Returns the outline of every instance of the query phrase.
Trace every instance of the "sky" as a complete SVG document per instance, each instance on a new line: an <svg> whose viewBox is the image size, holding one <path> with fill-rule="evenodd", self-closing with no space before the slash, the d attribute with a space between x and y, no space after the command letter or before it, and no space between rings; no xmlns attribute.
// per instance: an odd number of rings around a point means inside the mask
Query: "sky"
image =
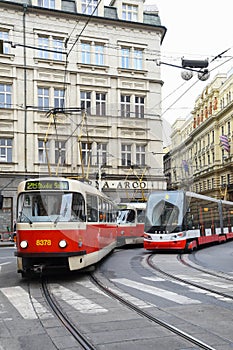
<svg viewBox="0 0 233 350"><path fill-rule="evenodd" d="M161 76L164 83L162 90L162 117L165 121L165 125L174 123L177 118L188 118L194 107L195 101L205 88L217 74L228 73L233 66L233 28L232 13L233 5L232 0L223 0L219 1L207 0L146 0L145 4L156 5L158 9L162 25L166 27L167 31L161 47L161 62L181 66L181 58L187 59L204 60L208 59L209 64L210 78L204 82L199 80L195 72L191 80L186 81L181 78L181 73L182 69L176 68L161 64ZM228 50L221 58L213 59L225 50Z"/></svg>

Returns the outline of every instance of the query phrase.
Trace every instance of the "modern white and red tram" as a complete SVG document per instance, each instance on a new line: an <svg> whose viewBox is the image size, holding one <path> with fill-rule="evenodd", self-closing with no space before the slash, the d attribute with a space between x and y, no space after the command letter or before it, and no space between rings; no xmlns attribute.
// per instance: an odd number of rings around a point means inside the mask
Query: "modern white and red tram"
<svg viewBox="0 0 233 350"><path fill-rule="evenodd" d="M114 203L101 192L86 183L65 178L49 178L43 178L31 179L21 182L18 187L17 210L17 250L15 254L17 256L18 272L25 276L52 269L78 270L94 264L98 262L116 247L117 231L117 225L116 221L117 213L117 209Z"/></svg>
<svg viewBox="0 0 233 350"><path fill-rule="evenodd" d="M117 242L117 246L122 246L138 244L143 244L144 227L146 203L144 202L129 202L131 203L126 203L118 205L119 210L117 219L118 227Z"/></svg>
<svg viewBox="0 0 233 350"><path fill-rule="evenodd" d="M144 248L148 250L172 250L191 251L207 244L224 242L233 238L233 202L223 200L219 200L206 196L191 192L179 191L163 191L150 193L147 203L145 222L144 244Z"/></svg>

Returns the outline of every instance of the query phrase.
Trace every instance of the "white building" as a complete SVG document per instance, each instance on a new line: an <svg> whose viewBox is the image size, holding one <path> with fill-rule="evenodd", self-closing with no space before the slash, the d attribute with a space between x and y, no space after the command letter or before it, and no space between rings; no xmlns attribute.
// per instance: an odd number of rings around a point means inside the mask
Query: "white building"
<svg viewBox="0 0 233 350"><path fill-rule="evenodd" d="M108 7L102 2L82 0L48 0L8 1L0 0L0 38L3 42L3 51L0 57L0 188L4 197L3 208L0 212L1 220L0 231L5 230L7 224L11 226L15 216L16 198L16 189L19 182L26 178L44 176L49 174L85 178L95 185L96 179L101 178L99 184L106 193L118 202L122 201L142 198L153 189L164 189L166 184L163 172L163 159L162 124L160 106L162 83L160 73L160 66L155 63L160 57L160 49L166 30L161 24L158 12L155 7L145 8L142 0L114 1Z"/></svg>

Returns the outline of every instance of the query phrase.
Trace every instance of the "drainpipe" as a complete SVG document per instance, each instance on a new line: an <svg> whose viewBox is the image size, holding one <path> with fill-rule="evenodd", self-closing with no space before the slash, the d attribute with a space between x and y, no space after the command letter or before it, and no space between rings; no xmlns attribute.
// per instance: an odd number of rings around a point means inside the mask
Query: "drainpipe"
<svg viewBox="0 0 233 350"><path fill-rule="evenodd" d="M23 32L24 60L24 155L25 175L25 179L27 179L27 76L26 57L26 20L27 4L23 4Z"/></svg>

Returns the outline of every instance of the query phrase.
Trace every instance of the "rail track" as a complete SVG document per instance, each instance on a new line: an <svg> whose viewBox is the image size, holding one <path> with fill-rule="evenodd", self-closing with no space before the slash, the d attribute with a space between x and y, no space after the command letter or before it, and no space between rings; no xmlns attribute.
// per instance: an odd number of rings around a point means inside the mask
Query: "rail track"
<svg viewBox="0 0 233 350"><path fill-rule="evenodd" d="M88 279L89 287L91 286L92 292L98 289L101 296L103 305L108 304L112 310L117 307L123 315L126 313L126 307L132 314L129 319L135 319L140 317L140 326L141 336L143 339L143 329L148 327L148 323L153 330L153 324L156 326L153 331L158 335L163 333L164 341L166 337L172 337L175 341L174 349L178 349L177 344L183 344L180 348L184 348L195 349L217 350L211 344L204 340L209 339L211 332L200 327L201 333L200 339L194 332L185 331L182 327L176 326L175 316L171 313L169 317L169 322L164 321L163 317L157 317L156 314L160 314L156 305L151 304L146 307L140 307L135 301L133 295L124 292L110 279L103 275L101 270L97 267L96 271L85 274L85 284L82 277L78 281L79 287L86 284ZM105 335L100 335L104 338L101 339L102 343L96 341L96 332L93 339L91 329L96 326L92 326L84 332L82 323L84 319L87 324L89 319L86 320L77 310L68 309L66 303L70 303L66 297L65 302L60 300L55 288L60 289L60 282L63 287L68 288L76 286L77 280L64 279L56 279L51 281L47 278L42 277L40 281L42 293L52 312L76 343L75 349L94 350L102 349L106 345L108 340L104 339ZM179 277L156 265L156 255L152 254L147 256L146 261L150 269L164 276L168 279L172 279L205 291L213 295L214 294L232 300L233 295L221 292L212 288L208 288L197 283L192 282L185 278ZM181 254L176 257L177 264L189 269L195 269L199 272L209 274L216 278L221 278L232 284L233 279L228 276L205 270L201 268L191 265ZM123 349L127 348L127 342L121 339L119 334L119 339L113 339L116 343L116 349ZM100 322L105 323L105 327L108 328L108 321L104 320L100 317ZM109 322L114 323L114 315ZM175 260L175 256L173 262L171 262L171 267ZM88 297L92 294L85 294ZM74 293L79 290L74 289ZM222 341L227 341L223 337ZM110 314L108 312L108 320ZM106 338L108 332L106 330ZM57 346L56 349L61 350ZM95 296L96 299L98 292Z"/></svg>
<svg viewBox="0 0 233 350"><path fill-rule="evenodd" d="M51 294L49 288L47 280L48 279L42 278L41 283L44 294L45 297L50 307L54 313L62 323L63 325L66 329L74 338L81 347L85 350L94 350L95 348L91 342L86 338L78 328L71 320L66 314L56 301L52 293Z"/></svg>
<svg viewBox="0 0 233 350"><path fill-rule="evenodd" d="M106 296L108 300L117 301L118 305L121 304L123 309L127 308L138 315L142 318L141 322L142 326L141 332L143 338L143 325L146 319L147 320L166 330L177 337L177 342L179 342L179 337L186 341L186 344L190 349L198 347L198 349L215 350L213 347L198 339L178 328L154 316L149 312L144 310L128 300L127 299L129 296L117 289L103 283L99 273L91 273L88 275L90 281L95 288L99 288ZM61 324L75 341L77 345L75 349L92 350L96 350L100 348L99 344L95 344L83 334L83 330L79 327L81 320L79 322L79 317L78 313L71 317L67 315L67 311L54 294L53 287L54 280L51 286L48 278L41 277L39 284L42 294L53 314L54 314ZM31 280L28 284L29 294L34 294L30 292ZM51 341L56 344L56 343L51 336ZM56 349L60 350L59 346L55 345L56 348ZM43 324L43 318L39 321ZM30 298L33 304L33 297ZM55 284L59 284L58 280ZM41 318L39 314L37 318ZM46 330L46 326L44 326L45 332Z"/></svg>
<svg viewBox="0 0 233 350"><path fill-rule="evenodd" d="M233 293L228 293L222 292L218 289L211 288L206 286L203 284L201 285L199 280L197 284L191 280L189 276L192 276L191 272L189 275L186 273L187 278L182 278L178 276L173 273L170 273L164 270L157 266L155 262L153 261L154 255L152 254L147 257L147 262L150 267L154 270L162 275L167 277L170 279L175 280L190 286L194 287L212 294L214 294L221 297L233 300ZM178 254L177 257L178 262L192 270L192 269L198 271L207 276L212 276L218 278L219 280L223 280L228 281L232 283L233 282L233 278L225 274L212 271L205 269L200 268L189 263L187 261L182 254Z"/></svg>
<svg viewBox="0 0 233 350"><path fill-rule="evenodd" d="M215 349L213 347L207 344L187 333L162 320L143 310L130 302L121 296L120 293L118 294L110 288L102 284L98 278L94 275L92 273L91 277L91 281L92 279L96 285L100 288L106 293L113 298L118 300L121 303L132 310L139 314L143 317L157 324L184 339L193 344L197 346L201 349L211 350Z"/></svg>

